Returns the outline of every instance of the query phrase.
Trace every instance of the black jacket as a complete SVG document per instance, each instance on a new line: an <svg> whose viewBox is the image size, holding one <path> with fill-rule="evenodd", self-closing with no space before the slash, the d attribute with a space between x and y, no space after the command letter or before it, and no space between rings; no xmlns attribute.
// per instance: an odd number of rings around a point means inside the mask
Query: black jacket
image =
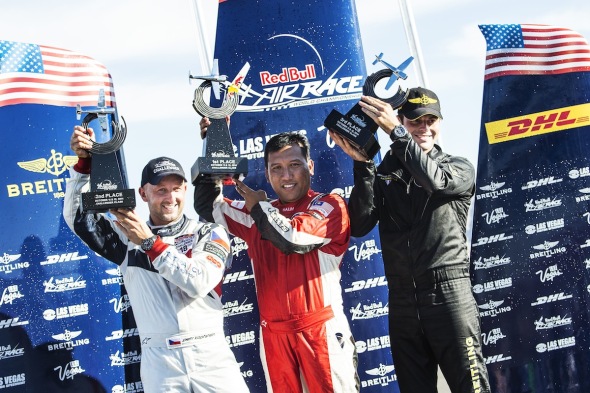
<svg viewBox="0 0 590 393"><path fill-rule="evenodd" d="M395 141L377 169L373 162L354 162L354 188L349 199L352 236L364 236L378 223L386 275L391 286L392 281L414 285L429 281L442 270L455 269L468 274L469 258L466 235L466 226L471 198L474 192L474 169L467 159L446 154L437 145L427 154L408 136Z"/></svg>

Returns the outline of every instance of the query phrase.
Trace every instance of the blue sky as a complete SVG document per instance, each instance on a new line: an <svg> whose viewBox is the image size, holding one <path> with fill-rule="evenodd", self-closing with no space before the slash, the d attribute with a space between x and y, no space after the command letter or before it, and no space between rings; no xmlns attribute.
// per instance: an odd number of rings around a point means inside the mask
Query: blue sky
<svg viewBox="0 0 590 393"><path fill-rule="evenodd" d="M98 2L63 0L52 2L37 0L22 0L3 3L0 39L49 45L84 53L106 65L113 77L120 115L125 117L130 132L124 147L131 186L138 184L142 167L148 159L158 155L169 155L178 159L188 172L201 151L197 124L199 120L191 105L194 88L188 81L188 72L201 73L203 69L199 47L199 32L190 0L145 1L109 0ZM510 23L538 23L567 27L590 38L590 26L587 22L590 6L586 2L563 0L558 2L527 0L516 1L436 0L408 0L413 14L428 86L438 94L441 101L444 118L441 132L443 148L450 153L467 157L476 166L479 140L485 54L485 41L477 26L481 24ZM382 51L392 63L400 62L410 54L398 2L390 0L357 0L356 4L368 73L378 70L371 63L374 55ZM213 0L200 0L209 24L202 26L209 42L213 41L217 2ZM408 69L409 78L402 83L405 88L417 85L416 69ZM190 196L186 207L193 206ZM190 207L185 210L190 215L194 214ZM157 143L144 143L156 139Z"/></svg>

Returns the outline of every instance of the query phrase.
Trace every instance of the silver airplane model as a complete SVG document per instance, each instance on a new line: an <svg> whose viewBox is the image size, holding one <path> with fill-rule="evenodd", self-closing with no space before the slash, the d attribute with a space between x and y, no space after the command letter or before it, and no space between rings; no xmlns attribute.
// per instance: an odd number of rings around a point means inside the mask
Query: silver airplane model
<svg viewBox="0 0 590 393"><path fill-rule="evenodd" d="M379 62L383 64L393 72L386 85L385 89L389 90L388 89L400 78L404 80L407 79L407 75L403 72L407 67L413 60L412 56L409 57L402 63L397 67L395 67L390 64L382 59L383 52L375 56L377 58L372 62L373 66Z"/></svg>
<svg viewBox="0 0 590 393"><path fill-rule="evenodd" d="M110 107L106 107L104 89L100 89L98 101L96 109L86 110L82 110L80 104L77 104L76 111L76 119L80 121L82 113L92 113L96 114L100 125L103 131L106 131L108 128L108 122L107 115L115 113L115 108Z"/></svg>
<svg viewBox="0 0 590 393"><path fill-rule="evenodd" d="M227 75L219 75L218 63L218 59L214 59L213 62L212 70L210 75L200 76L195 76L189 73L189 81L192 79L198 79L212 82L211 83L211 88L213 91L215 98L218 99L220 98L220 84L227 81Z"/></svg>

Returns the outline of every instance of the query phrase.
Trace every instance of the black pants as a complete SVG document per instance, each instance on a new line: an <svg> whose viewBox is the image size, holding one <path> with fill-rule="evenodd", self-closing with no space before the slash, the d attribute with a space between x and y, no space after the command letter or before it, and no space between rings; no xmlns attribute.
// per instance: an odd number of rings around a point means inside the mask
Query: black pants
<svg viewBox="0 0 590 393"><path fill-rule="evenodd" d="M478 308L472 293L470 278L465 270L452 272L444 271L428 278L409 283L396 277L388 277L389 289L389 319L391 348L397 377L401 393L437 393L437 366L439 366L450 388L453 393L490 393L488 376L481 348L481 332Z"/></svg>

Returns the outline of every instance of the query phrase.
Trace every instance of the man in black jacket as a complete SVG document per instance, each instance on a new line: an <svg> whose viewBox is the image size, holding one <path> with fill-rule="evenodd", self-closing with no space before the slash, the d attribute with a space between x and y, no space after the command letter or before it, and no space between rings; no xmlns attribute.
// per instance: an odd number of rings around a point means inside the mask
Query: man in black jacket
<svg viewBox="0 0 590 393"><path fill-rule="evenodd" d="M469 255L466 236L466 226L471 198L474 192L474 167L464 158L447 155L436 143L442 118L438 97L430 90L418 87L410 89L407 102L400 108L396 116L391 105L373 97L363 96L360 102L362 109L392 138L391 148L377 168L372 160L342 137L330 130L331 137L354 161L354 188L349 199L352 236L364 236L378 223L389 293L389 319L391 348L401 393L432 393L437 391L437 366L439 366L453 393L489 393L488 377L481 349L481 334L478 308L472 293L469 269Z"/></svg>

